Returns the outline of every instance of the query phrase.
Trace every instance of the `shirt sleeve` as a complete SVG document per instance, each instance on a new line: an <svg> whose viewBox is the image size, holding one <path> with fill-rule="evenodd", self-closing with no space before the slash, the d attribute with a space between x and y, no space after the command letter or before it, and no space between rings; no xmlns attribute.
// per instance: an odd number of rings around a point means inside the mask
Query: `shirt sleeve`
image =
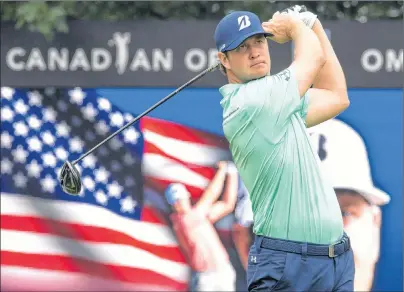
<svg viewBox="0 0 404 292"><path fill-rule="evenodd" d="M275 75L262 78L252 81L246 84L243 89L244 93L243 108L248 112L251 119L257 128L264 132L276 142L278 140L282 138L290 121L291 115L298 112L301 107L301 101L294 67L293 65Z"/></svg>
<svg viewBox="0 0 404 292"><path fill-rule="evenodd" d="M306 120L308 111L309 103L309 95L306 91L306 93L302 98L300 105L299 114L303 120L304 124L306 124Z"/></svg>
<svg viewBox="0 0 404 292"><path fill-rule="evenodd" d="M245 227L250 227L253 223L253 214L251 202L249 198L249 194L245 186L242 186L239 191L238 197L238 201L236 205L235 212L235 219L237 223Z"/></svg>

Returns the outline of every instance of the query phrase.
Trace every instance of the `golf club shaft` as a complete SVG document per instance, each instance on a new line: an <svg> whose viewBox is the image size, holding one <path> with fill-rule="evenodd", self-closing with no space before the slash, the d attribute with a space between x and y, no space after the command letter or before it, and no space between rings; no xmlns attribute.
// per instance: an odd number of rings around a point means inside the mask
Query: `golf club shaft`
<svg viewBox="0 0 404 292"><path fill-rule="evenodd" d="M99 143L80 157L72 162L72 166L76 164L94 151L102 145L107 142L115 136L123 131L130 126L136 122L141 118L159 106L165 102L173 96L189 85L193 83L202 77L209 72L213 71L215 69L219 66L219 63L216 64L206 69L196 76L171 93L151 107L138 116L133 120L122 127L105 139Z"/></svg>

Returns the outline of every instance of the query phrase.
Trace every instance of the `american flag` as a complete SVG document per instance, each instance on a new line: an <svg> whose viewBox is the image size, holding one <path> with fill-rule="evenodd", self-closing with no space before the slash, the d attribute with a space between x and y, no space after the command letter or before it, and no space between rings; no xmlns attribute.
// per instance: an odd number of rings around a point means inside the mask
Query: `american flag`
<svg viewBox="0 0 404 292"><path fill-rule="evenodd" d="M145 117L87 157L76 165L81 174L83 186L81 194L74 196L64 193L59 185L58 178L60 169L66 159L73 160L135 117L131 114L113 105L104 97L98 95L96 90L76 88L60 90L30 90L1 87L1 283L2 289L49 290L124 290L187 291L190 272L166 217L168 209L162 193L170 182L183 182L191 192L193 200L197 200L215 173L215 165L218 161L231 159L227 144L222 137L163 120ZM225 218L216 225L225 242L229 245L228 231L231 219Z"/></svg>

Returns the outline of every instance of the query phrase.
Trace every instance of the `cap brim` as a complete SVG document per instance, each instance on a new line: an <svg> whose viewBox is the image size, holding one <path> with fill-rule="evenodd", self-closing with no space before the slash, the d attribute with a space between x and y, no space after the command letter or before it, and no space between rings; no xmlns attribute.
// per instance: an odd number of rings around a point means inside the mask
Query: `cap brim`
<svg viewBox="0 0 404 292"><path fill-rule="evenodd" d="M379 189L374 187L368 188L352 187L351 185L350 187L344 186L334 186L335 189L350 189L355 191L362 195L363 197L371 203L379 206L384 205L390 202L391 198L387 193Z"/></svg>
<svg viewBox="0 0 404 292"><path fill-rule="evenodd" d="M221 52L233 50L238 47L243 41L252 36L260 34L263 34L265 37L272 36L272 34L266 32L262 30L263 31L254 31L247 34L241 36L235 40L227 46L221 50L223 51Z"/></svg>

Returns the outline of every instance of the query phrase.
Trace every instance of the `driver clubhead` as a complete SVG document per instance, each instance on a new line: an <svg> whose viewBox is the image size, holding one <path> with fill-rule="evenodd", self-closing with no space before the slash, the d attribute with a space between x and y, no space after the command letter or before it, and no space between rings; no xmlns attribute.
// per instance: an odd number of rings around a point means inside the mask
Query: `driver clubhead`
<svg viewBox="0 0 404 292"><path fill-rule="evenodd" d="M79 171L68 161L66 161L63 166L61 170L60 177L60 184L62 188L65 192L69 194L76 195L80 193L81 191L81 180Z"/></svg>

